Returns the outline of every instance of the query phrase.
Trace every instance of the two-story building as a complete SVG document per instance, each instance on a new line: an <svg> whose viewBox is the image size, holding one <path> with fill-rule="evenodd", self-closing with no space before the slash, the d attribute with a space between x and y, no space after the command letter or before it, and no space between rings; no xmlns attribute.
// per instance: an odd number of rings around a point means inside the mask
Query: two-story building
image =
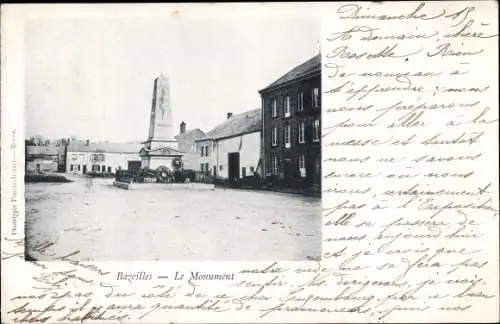
<svg viewBox="0 0 500 324"><path fill-rule="evenodd" d="M200 163L200 156L198 151L198 147L196 141L204 136L206 134L198 128L191 130L186 130L186 124L183 120L180 125L180 130L179 134L174 137L177 142L177 146L179 151L183 152L183 165L184 169L194 170L198 170Z"/></svg>
<svg viewBox="0 0 500 324"><path fill-rule="evenodd" d="M252 175L258 171L260 156L260 150L262 122L261 108L234 115L228 112L226 121L218 125L197 141L200 158L200 171L215 177L218 179L223 179L232 181Z"/></svg>
<svg viewBox="0 0 500 324"><path fill-rule="evenodd" d="M67 148L66 172L78 173L97 172L103 172L114 173L118 169L136 169L141 167L141 157L138 155L141 148L141 143L92 143L88 142L70 142Z"/></svg>
<svg viewBox="0 0 500 324"><path fill-rule="evenodd" d="M264 167L266 177L274 176L285 181L294 181L298 180L310 185L321 185L321 179L321 57L319 54L297 66L265 88L259 91L262 101L263 127L263 138L262 151Z"/></svg>

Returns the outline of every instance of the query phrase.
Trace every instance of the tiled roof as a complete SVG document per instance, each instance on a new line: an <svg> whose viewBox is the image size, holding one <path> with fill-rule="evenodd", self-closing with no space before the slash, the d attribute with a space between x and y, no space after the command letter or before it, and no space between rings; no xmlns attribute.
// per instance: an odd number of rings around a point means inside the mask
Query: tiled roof
<svg viewBox="0 0 500 324"><path fill-rule="evenodd" d="M262 129L262 117L261 108L249 111L244 113L233 116L217 126L197 141L208 140L213 140L237 136L243 134L259 131Z"/></svg>
<svg viewBox="0 0 500 324"><path fill-rule="evenodd" d="M191 130L181 134L176 135L175 138L177 140L191 141L195 141L200 138L204 136L205 134L204 132L197 128L192 130Z"/></svg>
<svg viewBox="0 0 500 324"><path fill-rule="evenodd" d="M139 154L140 149L144 146L139 143L91 143L87 146L85 142L70 142L68 149L69 152L97 152L120 153L135 153Z"/></svg>
<svg viewBox="0 0 500 324"><path fill-rule="evenodd" d="M265 88L260 91L263 91L272 88L278 87L288 82L293 80L315 72L321 72L321 55L319 54L305 62L297 66Z"/></svg>
<svg viewBox="0 0 500 324"><path fill-rule="evenodd" d="M27 154L30 155L57 155L58 153L58 147L54 146L33 146L29 145L31 146L27 146Z"/></svg>

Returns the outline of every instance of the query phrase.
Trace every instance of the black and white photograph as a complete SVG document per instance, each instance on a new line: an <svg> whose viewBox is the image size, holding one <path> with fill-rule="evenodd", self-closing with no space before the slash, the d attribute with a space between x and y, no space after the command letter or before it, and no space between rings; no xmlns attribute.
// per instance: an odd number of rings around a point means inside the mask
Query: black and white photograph
<svg viewBox="0 0 500 324"><path fill-rule="evenodd" d="M1 36L1 273L1 323L354 323L499 322L499 216L498 1L315 2L268 3L2 4Z"/></svg>
<svg viewBox="0 0 500 324"><path fill-rule="evenodd" d="M304 261L319 260L321 255L321 90L320 24L314 15L248 15L215 20L201 15L189 17L174 11L170 18L135 19L121 17L54 19L32 19L25 26L25 206L26 260L48 261L51 254L84 261L252 261L275 260Z"/></svg>

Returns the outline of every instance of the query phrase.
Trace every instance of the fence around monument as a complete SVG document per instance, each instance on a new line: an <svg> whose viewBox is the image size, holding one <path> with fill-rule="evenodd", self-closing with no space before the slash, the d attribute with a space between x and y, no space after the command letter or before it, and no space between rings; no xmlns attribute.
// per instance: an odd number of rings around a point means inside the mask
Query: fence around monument
<svg viewBox="0 0 500 324"><path fill-rule="evenodd" d="M211 184L215 183L214 177L209 175L204 172L199 171L189 170L182 172L172 172L162 177L160 174L153 171L146 172L127 170L117 170L115 174L115 181L119 182L128 183L187 183L185 182L204 183Z"/></svg>
<svg viewBox="0 0 500 324"><path fill-rule="evenodd" d="M149 170L145 173L144 170L139 170L131 172L130 170L117 170L114 180L118 182L131 183L197 183L212 184L225 187L232 187L253 189L257 189L271 186L272 188L276 181L269 180L267 184L258 174L232 180L219 177L216 178L212 175L206 172L192 170L174 171L169 171L167 176L160 176L160 172L153 170Z"/></svg>

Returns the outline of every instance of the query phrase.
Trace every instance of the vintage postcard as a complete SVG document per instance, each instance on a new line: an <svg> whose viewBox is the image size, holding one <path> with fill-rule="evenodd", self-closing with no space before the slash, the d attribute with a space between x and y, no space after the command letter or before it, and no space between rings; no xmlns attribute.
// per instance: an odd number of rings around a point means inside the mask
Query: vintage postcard
<svg viewBox="0 0 500 324"><path fill-rule="evenodd" d="M1 133L2 323L236 323L499 322L498 3L493 1L394 2L148 4L2 5L1 15Z"/></svg>

